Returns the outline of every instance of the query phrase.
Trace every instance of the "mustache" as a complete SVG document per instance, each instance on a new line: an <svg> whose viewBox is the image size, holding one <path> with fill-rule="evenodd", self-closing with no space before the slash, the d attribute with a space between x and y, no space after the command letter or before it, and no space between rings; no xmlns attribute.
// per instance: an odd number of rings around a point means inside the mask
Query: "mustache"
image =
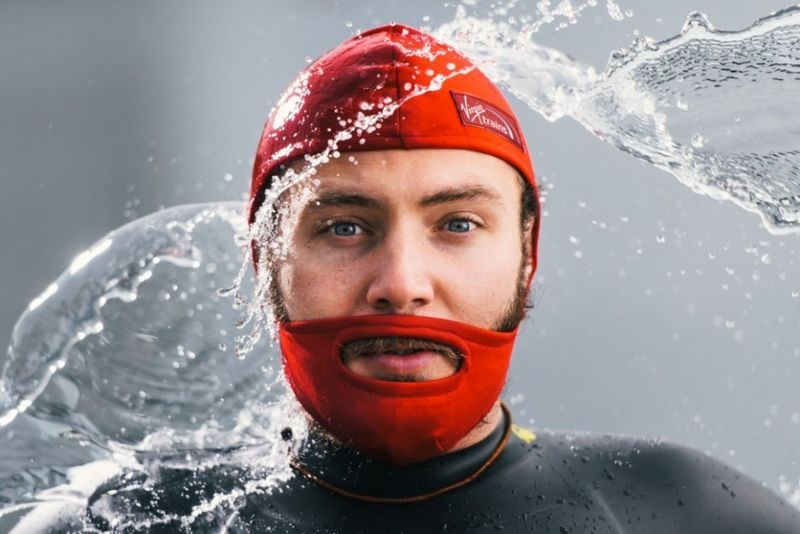
<svg viewBox="0 0 800 534"><path fill-rule="evenodd" d="M393 354L409 354L421 351L431 351L440 353L458 364L463 358L463 354L452 346L426 339L399 337L376 337L357 340L346 343L341 350L342 361L346 361L355 357L373 355L382 353Z"/></svg>

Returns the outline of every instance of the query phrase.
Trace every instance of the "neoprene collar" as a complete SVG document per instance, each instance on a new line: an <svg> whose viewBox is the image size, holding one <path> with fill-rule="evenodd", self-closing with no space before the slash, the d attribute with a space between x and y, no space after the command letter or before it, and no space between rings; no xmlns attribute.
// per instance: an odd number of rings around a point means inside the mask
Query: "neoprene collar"
<svg viewBox="0 0 800 534"><path fill-rule="evenodd" d="M395 503L417 502L429 499L470 483L488 468L502 452L510 436L512 423L509 410L502 404L503 412L502 420L491 434L479 442L465 449L406 466L400 466L376 460L349 447L345 447L319 432L313 432L293 462L295 469L305 477L333 492L357 499L374 502Z"/></svg>

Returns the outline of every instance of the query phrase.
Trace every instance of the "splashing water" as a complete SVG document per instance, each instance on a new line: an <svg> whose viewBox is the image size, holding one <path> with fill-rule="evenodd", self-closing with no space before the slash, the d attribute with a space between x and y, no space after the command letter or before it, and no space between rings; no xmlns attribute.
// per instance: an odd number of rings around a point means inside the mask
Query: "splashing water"
<svg viewBox="0 0 800 534"><path fill-rule="evenodd" d="M4 442L0 470L0 502L13 504L0 511L0 519L40 504L84 507L99 484L122 476L145 489L163 469L187 469L199 476L227 466L247 467L225 490L197 504L181 522L188 526L211 509L223 514L232 509L238 495L268 490L291 475L286 453L290 443L280 437L282 428L292 427L296 446L304 438L304 420L281 379L279 354L263 345L246 360L235 359L228 348L238 313L228 300L218 297L216 289L234 277L241 253L233 235L244 232L243 206L237 202L171 208L116 229L80 256L42 296L34 300L15 327L0 385L0 429ZM93 512L111 514L107 521L118 528L147 528L175 518L119 516L107 501Z"/></svg>
<svg viewBox="0 0 800 534"><path fill-rule="evenodd" d="M304 440L305 422L281 378L279 354L266 343L275 336L275 312L267 303L272 274L269 262L290 252L286 237L301 204L312 195L317 167L340 155L336 144L377 127L402 104L400 100L363 115L337 133L326 151L307 157L303 166L277 177L251 228L245 226L243 205L230 203L172 208L126 225L78 256L68 270L31 304L16 326L0 383L0 428L6 453L0 460L0 527L42 503L69 508L79 519L96 489L112 478L147 492L164 469L186 469L201 478L231 467L236 473L223 489L203 498L182 518L122 509L110 492L94 503L92 513L103 518L110 530L149 529L178 519L184 529L224 524L245 494L270 491L291 475L286 451ZM456 18L434 32L472 56L486 73L551 122L569 115L602 140L668 171L697 192L730 200L760 215L771 232L788 232L800 229L800 129L794 111L798 106L800 11L793 8L761 20L743 32L717 32L702 15L692 15L678 37L659 43L639 38L630 49L615 53L603 74L554 50L535 45L531 37L546 24L575 24L582 10L598 6L596 0L580 4L539 2L539 16L506 17L515 1L495 11L505 22L470 16L461 8ZM251 260L249 244L253 239L265 245L255 282L247 276ZM302 82L279 105L289 115L302 97ZM451 72L416 90L409 98L438 89ZM609 0L604 4L612 19L630 16ZM291 440L280 439L284 427L293 428Z"/></svg>
<svg viewBox="0 0 800 534"><path fill-rule="evenodd" d="M435 34L469 54L490 77L551 122L568 115L596 136L630 154L667 171L696 192L731 201L749 211L760 215L768 231L777 234L800 232L800 117L795 110L800 109L800 7L792 7L757 21L745 30L735 32L717 31L703 14L692 13L678 36L659 43L640 36L629 49L613 53L603 74L553 49L539 46L531 39L533 27L521 18L507 22L467 15L462 8L455 19L437 29Z"/></svg>

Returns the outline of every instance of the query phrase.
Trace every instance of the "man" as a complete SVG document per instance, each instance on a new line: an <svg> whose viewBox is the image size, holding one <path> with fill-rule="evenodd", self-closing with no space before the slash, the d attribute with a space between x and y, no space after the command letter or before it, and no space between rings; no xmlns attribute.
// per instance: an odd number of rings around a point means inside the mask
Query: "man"
<svg viewBox="0 0 800 534"><path fill-rule="evenodd" d="M535 269L540 210L530 155L513 112L495 86L461 54L411 27L392 25L369 30L334 49L304 70L273 111L258 149L251 191L250 221L257 237L288 214L280 201L306 185L297 174L313 175L313 186L293 209L293 221L278 232L291 245L283 257L262 240L254 243L254 255L278 323L286 376L296 396L313 421L312 438L291 459L297 476L272 496L251 498L236 519L238 528L287 532L474 532L490 530L560 532L800 532L799 512L747 477L701 453L659 441L526 431L512 424L509 412L499 401L517 328L525 313L525 303Z"/></svg>
<svg viewBox="0 0 800 534"><path fill-rule="evenodd" d="M334 49L304 70L273 110L258 149L253 176L249 216L254 256L266 306L277 320L286 378L313 425L308 440L288 452L294 476L269 492L249 491L244 466L219 464L200 472L190 467L162 467L156 474L126 473L100 486L90 499L87 517L63 521L63 530L278 532L283 533L463 532L724 533L799 533L800 513L767 489L704 454L660 441L529 431L516 426L499 399L536 266L540 208L529 152L513 113L497 88L461 54L415 29L395 24L367 31ZM281 437L293 444L293 428L284 428Z"/></svg>

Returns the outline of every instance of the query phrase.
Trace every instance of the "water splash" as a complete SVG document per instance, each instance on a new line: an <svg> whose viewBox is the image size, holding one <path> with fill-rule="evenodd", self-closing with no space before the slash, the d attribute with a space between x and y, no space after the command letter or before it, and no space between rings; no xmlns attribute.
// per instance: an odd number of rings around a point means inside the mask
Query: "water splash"
<svg viewBox="0 0 800 534"><path fill-rule="evenodd" d="M111 233L76 258L64 274L30 305L15 327L0 383L0 424L4 453L0 461L0 518L45 504L52 507L77 506L78 517L99 485L107 480L124 478L145 491L164 469L186 469L200 477L223 466L236 466L243 471L224 491L199 502L182 522L188 525L207 511L233 508L237 495L269 490L292 475L288 462L288 446L299 446L305 436L305 421L281 377L279 353L265 344L257 345L248 360L237 360L229 349L239 312L216 292L234 276L242 253L233 236L245 231L242 203L221 203L172 208L133 222ZM163 519L121 514L107 498L93 512L96 518L106 513L114 528L151 528ZM280 430L291 426L294 439L285 440ZM242 291L252 288L253 280L244 279Z"/></svg>
<svg viewBox="0 0 800 534"><path fill-rule="evenodd" d="M534 43L530 26L515 20L508 22L468 15L462 8L454 20L439 27L435 33L471 55L488 75L549 121L571 117L599 138L640 159L668 171L695 192L730 201L748 211L758 214L769 232L776 234L800 232L800 148L800 55L800 7L792 7L759 20L745 30L732 32L716 30L702 13L690 14L679 36L660 42L639 36L630 48L613 53L603 74L557 51Z"/></svg>
<svg viewBox="0 0 800 534"><path fill-rule="evenodd" d="M780 476L779 483L779 490L785 499L796 507L800 508L800 478L794 483L784 476Z"/></svg>

